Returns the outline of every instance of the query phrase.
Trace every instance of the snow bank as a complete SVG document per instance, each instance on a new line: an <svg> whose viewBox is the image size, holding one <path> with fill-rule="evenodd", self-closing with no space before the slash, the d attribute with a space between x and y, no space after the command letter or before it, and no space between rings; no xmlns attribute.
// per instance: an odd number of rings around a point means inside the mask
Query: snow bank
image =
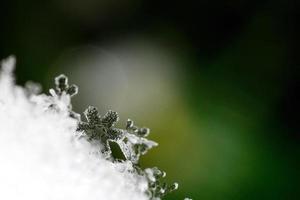
<svg viewBox="0 0 300 200"><path fill-rule="evenodd" d="M29 95L24 88L15 85L12 71L14 67L15 61L14 57L10 57L1 63L2 67L0 74L0 199L11 200L78 200L86 199L93 200L143 200L149 199L143 194L147 188L147 183L143 177L128 172L130 168L130 164L114 164L105 160L94 146L85 140L79 139L76 135L76 131L77 121L69 116L66 110L62 109L58 112L47 108L46 104L48 96L44 95ZM63 106L65 101L59 102Z"/></svg>

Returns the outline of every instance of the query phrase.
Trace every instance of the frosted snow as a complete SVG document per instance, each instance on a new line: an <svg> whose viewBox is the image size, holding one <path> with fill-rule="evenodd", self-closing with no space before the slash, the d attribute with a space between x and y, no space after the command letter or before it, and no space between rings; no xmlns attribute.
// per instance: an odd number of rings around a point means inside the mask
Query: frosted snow
<svg viewBox="0 0 300 200"><path fill-rule="evenodd" d="M66 96L62 101L56 97L50 98L45 95L33 96L29 97L24 88L15 85L12 73L15 62L15 57L10 57L1 63L2 67L0 74L0 192L0 199L11 200L78 200L86 199L93 200L144 200L149 199L143 194L147 187L147 183L144 178L128 171L132 171L130 163L118 164L114 164L105 160L98 151L96 147L83 139L78 139L76 132L77 121L69 117L65 105L69 100ZM46 108L50 101L55 101L61 108L59 112L50 111Z"/></svg>

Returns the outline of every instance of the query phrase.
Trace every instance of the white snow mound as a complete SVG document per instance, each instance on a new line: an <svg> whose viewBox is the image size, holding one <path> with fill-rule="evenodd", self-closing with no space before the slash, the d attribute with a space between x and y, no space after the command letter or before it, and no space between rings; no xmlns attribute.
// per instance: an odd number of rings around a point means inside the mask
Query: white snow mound
<svg viewBox="0 0 300 200"><path fill-rule="evenodd" d="M24 88L15 85L12 71L14 67L15 61L14 57L10 57L1 62L2 68L0 72L0 199L7 200L81 200L85 199L92 200L144 200L148 199L144 193L147 188L147 183L144 178L137 175L129 173L126 169L131 167L129 163L121 164L117 165L107 161L98 154L96 148L84 139L79 139L76 135L76 128L77 122L68 116L67 111L56 112L47 110L45 104L46 95L33 96L29 97Z"/></svg>

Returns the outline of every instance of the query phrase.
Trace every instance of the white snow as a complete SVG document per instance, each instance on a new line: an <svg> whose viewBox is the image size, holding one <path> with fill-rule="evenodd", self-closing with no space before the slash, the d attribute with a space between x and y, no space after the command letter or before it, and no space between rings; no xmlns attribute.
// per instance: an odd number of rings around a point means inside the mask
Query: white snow
<svg viewBox="0 0 300 200"><path fill-rule="evenodd" d="M50 98L45 95L33 96L29 97L23 88L15 85L12 73L15 62L15 57L10 57L2 62L2 71L0 71L0 199L7 200L81 200L85 199L92 200L144 200L149 199L143 194L147 188L147 184L144 178L129 172L131 168L130 163L118 164L114 164L105 160L98 151L96 147L83 139L78 139L75 129L77 124L76 120L68 117L67 110L62 109L58 112L50 111L46 108ZM63 108L64 102L68 102L70 99L63 99L59 105ZM53 96L55 102L61 101Z"/></svg>

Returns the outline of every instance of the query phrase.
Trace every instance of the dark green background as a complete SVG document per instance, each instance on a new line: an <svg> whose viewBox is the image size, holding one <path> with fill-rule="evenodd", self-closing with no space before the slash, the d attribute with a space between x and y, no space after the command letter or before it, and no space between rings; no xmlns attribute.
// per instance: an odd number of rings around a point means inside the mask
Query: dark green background
<svg viewBox="0 0 300 200"><path fill-rule="evenodd" d="M143 165L151 166L156 165L168 172L168 181L179 181L180 189L165 199L182 199L186 196L194 199L221 200L250 199L295 200L300 198L299 167L299 52L299 1L235 0L230 1L206 0L199 1L111 0L55 0L51 1L19 0L1 1L0 52L1 59L13 53L17 56L18 62L16 73L18 83L23 85L26 80L41 82L45 88L51 87L52 74L58 74L65 69L56 68L55 63L64 52L79 46L91 45L104 46L109 42L135 35L145 37L166 49L177 58L181 74L179 87L175 88L181 93L180 102L170 102L170 106L164 111L165 115L146 123L140 119L139 123L146 124L152 128L153 138L161 145L143 158ZM74 106L83 110L78 102ZM158 132L166 132L162 136Z"/></svg>

